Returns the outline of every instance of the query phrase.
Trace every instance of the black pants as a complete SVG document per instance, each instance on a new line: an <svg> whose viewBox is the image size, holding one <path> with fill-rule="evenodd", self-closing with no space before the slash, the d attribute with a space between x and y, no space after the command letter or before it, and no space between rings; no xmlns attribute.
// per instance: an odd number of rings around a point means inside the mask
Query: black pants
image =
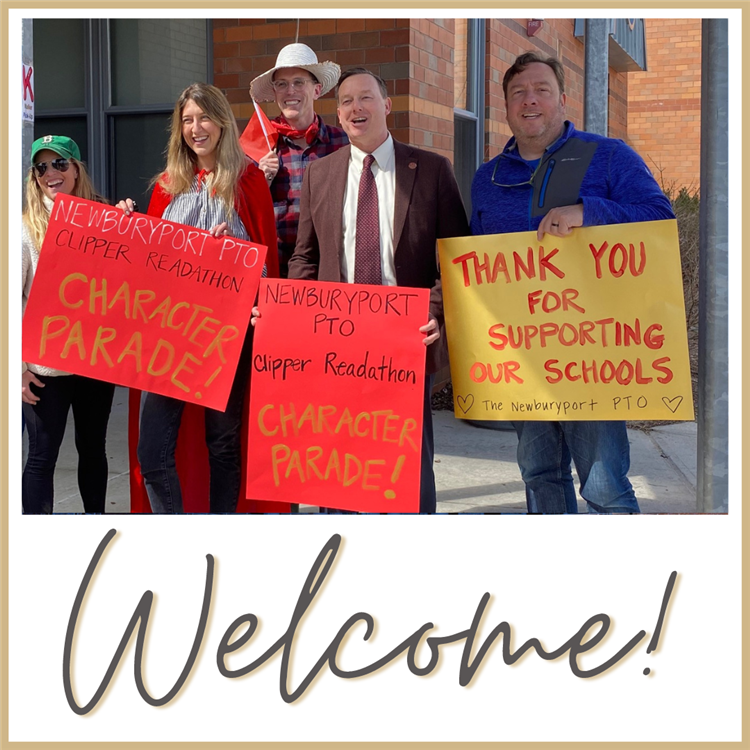
<svg viewBox="0 0 750 750"><path fill-rule="evenodd" d="M22 480L22 494L23 512L31 514L52 513L54 497L54 474L57 460L64 435L69 411L72 406L75 426L75 442L78 453L78 483L86 513L104 513L108 473L106 450L106 433L115 388L113 384L76 375L55 376L36 376L45 384L45 388L30 387L40 399L35 405L23 403L23 412L29 437L29 452Z"/></svg>
<svg viewBox="0 0 750 750"><path fill-rule="evenodd" d="M141 399L139 440L137 454L148 497L153 513L184 513L182 492L176 466L175 453L185 402L166 396L143 392ZM205 425L206 443L209 455L210 483L209 497L211 513L235 513L238 501L241 481L241 429L244 398L250 370L252 343L252 328L246 337L225 412L205 408Z"/></svg>

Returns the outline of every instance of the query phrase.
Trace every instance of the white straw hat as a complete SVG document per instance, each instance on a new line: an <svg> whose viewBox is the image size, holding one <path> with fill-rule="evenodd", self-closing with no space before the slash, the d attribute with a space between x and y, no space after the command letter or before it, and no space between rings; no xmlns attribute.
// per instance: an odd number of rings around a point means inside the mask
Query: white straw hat
<svg viewBox="0 0 750 750"><path fill-rule="evenodd" d="M319 63L315 52L305 44L299 43L293 43L282 48L277 57L276 66L257 77L250 83L250 93L253 99L259 102L275 100L272 82L273 75L276 70L283 68L299 68L309 71L318 81L322 86L321 95L325 94L335 86L340 76L340 65L330 61Z"/></svg>

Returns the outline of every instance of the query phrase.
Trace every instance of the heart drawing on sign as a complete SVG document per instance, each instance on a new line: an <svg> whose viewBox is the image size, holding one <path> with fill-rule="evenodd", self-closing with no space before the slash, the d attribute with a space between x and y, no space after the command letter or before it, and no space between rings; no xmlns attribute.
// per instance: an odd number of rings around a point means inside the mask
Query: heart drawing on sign
<svg viewBox="0 0 750 750"><path fill-rule="evenodd" d="M675 413L681 404L683 400L683 396L677 396L669 400L667 397L662 397L663 402L672 413Z"/></svg>
<svg viewBox="0 0 750 750"><path fill-rule="evenodd" d="M473 405L474 401L474 397L473 394L469 394L466 398L460 395L457 396L457 404L464 414L468 412Z"/></svg>

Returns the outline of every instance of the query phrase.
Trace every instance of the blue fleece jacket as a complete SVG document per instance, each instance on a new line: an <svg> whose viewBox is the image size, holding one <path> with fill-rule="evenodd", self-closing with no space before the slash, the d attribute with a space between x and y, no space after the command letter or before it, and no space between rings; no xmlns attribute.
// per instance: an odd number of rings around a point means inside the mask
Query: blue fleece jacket
<svg viewBox="0 0 750 750"><path fill-rule="evenodd" d="M550 170L549 162L569 139L577 139L597 145L581 183L577 201L584 204L584 226L625 223L675 218L670 204L640 156L621 140L576 130L570 121L566 121L562 136L547 148L539 166L542 171ZM532 196L534 191L530 182L534 173L532 167L521 158L516 147L515 138L511 138L501 154L479 168L473 181L471 194L472 204L471 230L473 235L494 234L536 230L544 215L532 216ZM553 166L558 180L565 174L565 159L560 158ZM536 194L544 196L544 184L539 180L542 190Z"/></svg>

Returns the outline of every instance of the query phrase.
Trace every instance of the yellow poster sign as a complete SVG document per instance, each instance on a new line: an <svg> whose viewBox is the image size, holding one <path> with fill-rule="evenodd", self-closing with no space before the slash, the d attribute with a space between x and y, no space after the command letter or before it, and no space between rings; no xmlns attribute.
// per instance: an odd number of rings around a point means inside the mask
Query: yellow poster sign
<svg viewBox="0 0 750 750"><path fill-rule="evenodd" d="M578 228L566 239L546 235L538 242L535 231L450 239L438 241L456 417L479 420L690 420L694 417L676 220Z"/></svg>

